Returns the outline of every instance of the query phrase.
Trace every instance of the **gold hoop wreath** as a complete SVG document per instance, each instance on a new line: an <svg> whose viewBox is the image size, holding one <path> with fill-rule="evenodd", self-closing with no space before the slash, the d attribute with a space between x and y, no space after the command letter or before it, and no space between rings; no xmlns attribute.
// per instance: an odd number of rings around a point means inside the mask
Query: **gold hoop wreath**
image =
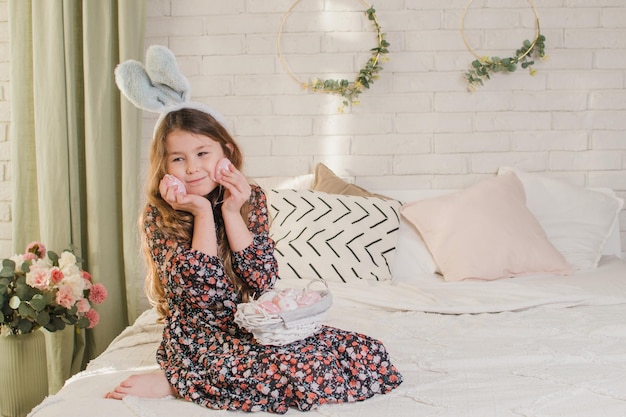
<svg viewBox="0 0 626 417"><path fill-rule="evenodd" d="M532 0L527 0L535 15L536 21L536 29L534 41L524 40L522 47L516 50L514 56L503 58L496 56L491 57L485 56L480 56L470 45L465 35L464 23L467 12L474 0L469 0L463 11L461 22L461 34L465 45L469 52L473 54L477 59L472 61L470 70L465 73L465 78L468 83L468 87L470 91L474 90L479 86L483 85L485 80L490 79L492 74L503 72L514 72L517 68L517 64L520 63L522 68L529 69L530 74L533 75L537 72L532 67L535 63L534 58L545 58L545 36L541 34L539 14Z"/></svg>
<svg viewBox="0 0 626 417"><path fill-rule="evenodd" d="M364 67L360 69L356 77L352 82L345 79L323 79L315 78L309 82L303 82L294 75L286 61L282 52L281 43L281 37L284 24L291 13L300 0L296 0L285 13L281 22L278 34L277 44L280 61L286 73L304 89L315 92L319 92L337 95L343 97L343 107L350 107L359 103L358 97L362 93L363 89L369 89L370 87L378 77L378 73L383 69L381 63L388 52L389 43L385 38L386 34L382 32L381 27L378 21L374 7L361 0L360 1L367 9L365 12L369 21L373 23L377 38L377 44L374 48L370 49L371 55ZM343 111L342 107L338 110Z"/></svg>

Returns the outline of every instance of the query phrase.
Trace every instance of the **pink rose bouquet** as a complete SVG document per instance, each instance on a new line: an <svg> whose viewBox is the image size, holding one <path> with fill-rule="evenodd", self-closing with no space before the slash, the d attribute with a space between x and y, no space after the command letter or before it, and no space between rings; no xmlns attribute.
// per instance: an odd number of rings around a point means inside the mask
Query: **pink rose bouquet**
<svg viewBox="0 0 626 417"><path fill-rule="evenodd" d="M93 282L91 275L79 266L81 262L70 250L63 251L60 256L54 252L46 250L45 246L39 242L33 242L27 246L25 253L3 260L0 272L0 330L2 335L28 333L42 327L52 332L64 329L66 325L74 325L78 328L93 328L99 322L99 315L92 305L102 303L107 297L106 289L103 284Z"/></svg>

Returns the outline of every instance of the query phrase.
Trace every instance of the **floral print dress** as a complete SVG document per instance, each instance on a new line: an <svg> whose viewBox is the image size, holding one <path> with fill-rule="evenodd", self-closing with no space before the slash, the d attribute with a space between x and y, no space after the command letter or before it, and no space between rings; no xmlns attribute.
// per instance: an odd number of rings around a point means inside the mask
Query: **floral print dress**
<svg viewBox="0 0 626 417"><path fill-rule="evenodd" d="M237 326L233 317L240 299L227 277L221 259L191 249L188 245L169 240L156 225L160 224L160 215L156 207L148 206L144 228L153 259L157 263L160 277L165 288L170 314L166 317L163 338L157 353L157 360L171 384L182 398L207 407L217 409L286 413L291 406L306 411L325 403L338 403L364 400L376 394L386 394L402 383L402 376L392 364L382 343L365 335L325 326L315 335L285 346L268 346L257 343L251 333ZM268 209L265 195L258 186L252 186L248 229L253 233L253 244L242 251L233 253L233 270L259 293L273 286L277 277L277 263L273 255L274 243L269 237Z"/></svg>

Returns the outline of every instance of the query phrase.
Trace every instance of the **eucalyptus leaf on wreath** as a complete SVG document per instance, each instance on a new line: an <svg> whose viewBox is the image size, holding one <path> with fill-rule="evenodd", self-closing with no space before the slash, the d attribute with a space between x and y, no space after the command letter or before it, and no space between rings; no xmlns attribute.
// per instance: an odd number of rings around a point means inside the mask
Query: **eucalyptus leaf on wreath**
<svg viewBox="0 0 626 417"><path fill-rule="evenodd" d="M378 74L383 68L381 63L387 60L386 56L389 52L390 43L386 39L386 34L382 32L382 29L378 21L374 7L367 5L364 0L360 1L367 6L366 14L368 20L372 22L376 33L377 46L370 49L371 56L366 63L359 71L356 76L355 80L351 81L344 79L325 79L315 78L308 82L302 82L295 77L289 68L283 57L280 40L283 26L288 16L295 6L301 0L296 0L282 18L282 22L280 26L278 40L278 52L281 63L291 77L300 84L302 88L316 92L320 92L337 95L343 97L342 104L344 106L338 109L341 113L345 107L351 107L359 104L359 97L364 89L369 89L374 82L378 78Z"/></svg>
<svg viewBox="0 0 626 417"><path fill-rule="evenodd" d="M470 70L465 73L465 77L468 83L470 89L474 89L478 86L484 84L484 80L490 79L492 74L502 72L515 72L519 63L523 69L529 69L531 76L537 72L531 67L536 63L534 59L545 58L545 36L539 34L533 43L529 40L525 40L522 47L517 50L514 57L501 58L497 56L491 57L482 57L472 61Z"/></svg>
<svg viewBox="0 0 626 417"><path fill-rule="evenodd" d="M545 36L541 34L541 28L540 24L539 13L532 0L527 0L535 16L536 28L535 36L533 41L528 40L524 40L522 47L516 50L514 56L502 58L498 56L482 56L475 51L470 45L465 35L464 23L467 12L474 0L469 0L464 9L461 20L461 34L464 42L467 48L477 59L471 62L471 67L465 74L465 78L468 83L468 89L473 92L477 87L483 85L485 80L490 79L492 74L501 73L510 73L516 71L518 64L521 64L522 68L529 69L531 76L537 72L531 66L535 64L535 59L540 58L545 59Z"/></svg>

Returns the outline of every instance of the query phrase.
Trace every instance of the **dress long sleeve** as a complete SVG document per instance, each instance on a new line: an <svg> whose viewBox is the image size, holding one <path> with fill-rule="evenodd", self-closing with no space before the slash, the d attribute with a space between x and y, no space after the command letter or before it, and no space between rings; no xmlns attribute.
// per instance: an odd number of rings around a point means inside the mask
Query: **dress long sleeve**
<svg viewBox="0 0 626 417"><path fill-rule="evenodd" d="M253 241L251 245L242 251L233 253L233 268L236 274L245 280L250 287L255 289L260 293L273 286L278 276L278 265L274 253L275 242L269 237L269 215L266 196L259 187L253 187L252 190L248 228L253 234Z"/></svg>

